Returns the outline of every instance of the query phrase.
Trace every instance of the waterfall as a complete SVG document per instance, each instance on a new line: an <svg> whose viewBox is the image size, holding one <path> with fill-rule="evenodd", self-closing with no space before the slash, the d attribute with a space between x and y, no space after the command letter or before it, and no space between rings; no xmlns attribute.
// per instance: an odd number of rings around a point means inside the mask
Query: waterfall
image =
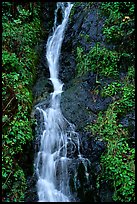
<svg viewBox="0 0 137 204"><path fill-rule="evenodd" d="M63 115L61 111L60 104L62 90L63 84L58 78L59 68L59 59L61 48L62 43L69 16L72 6L72 4L68 2L57 2L57 7L55 11L55 16L52 36L49 37L47 41L46 52L46 58L48 63L50 74L50 79L53 85L54 91L51 93L50 104L48 108L44 109L39 105L37 105L36 110L40 113L41 133L39 136L40 145L39 146L39 150L34 164L37 177L37 190L39 202L69 202L74 201L71 191L69 181L70 178L69 173L69 166L73 159L68 155L75 150L77 150L77 157L83 161L80 151L80 144L78 135L75 131L75 126L68 121ZM61 10L62 14L62 20L61 24L57 25L58 21L57 16L59 9Z"/></svg>

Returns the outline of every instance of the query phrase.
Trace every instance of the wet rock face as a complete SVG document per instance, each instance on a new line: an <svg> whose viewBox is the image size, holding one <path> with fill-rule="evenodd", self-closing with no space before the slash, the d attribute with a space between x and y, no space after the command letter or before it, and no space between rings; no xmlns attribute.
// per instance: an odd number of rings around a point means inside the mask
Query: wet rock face
<svg viewBox="0 0 137 204"><path fill-rule="evenodd" d="M101 166L99 160L101 155L104 151L106 147L106 143L100 140L95 140L95 138L91 137L91 134L87 134L89 133L82 131L84 132L79 132L80 144L80 151L83 158L83 160L73 159L71 163L69 165L69 170L71 177L70 182L70 186L74 196L75 196L76 201L87 202L100 202L100 198L99 193L96 186L96 181L97 177L101 170Z"/></svg>
<svg viewBox="0 0 137 204"><path fill-rule="evenodd" d="M75 8L74 13L70 20L69 18L68 26L65 32L65 35L62 46L60 60L60 79L65 83L69 82L69 81L75 77L76 65L76 49L79 45L80 46L84 48L85 52L89 51L97 42L99 42L104 45L105 45L104 41L105 39L102 33L102 29L105 19L103 16L99 16L99 3L94 2L92 6L88 8L88 3L86 2L83 4L81 4Z"/></svg>
<svg viewBox="0 0 137 204"><path fill-rule="evenodd" d="M95 79L96 79L96 74L94 74L90 72L91 73L88 73L82 77L78 78L76 78L66 85L62 94L61 101L61 108L64 116L71 122L76 125L76 130L80 131L82 129L88 124L92 123L97 119L97 115L99 111L103 111L107 110L108 105L113 102L112 98L111 97L103 98L99 93L95 95L94 91L98 86Z"/></svg>

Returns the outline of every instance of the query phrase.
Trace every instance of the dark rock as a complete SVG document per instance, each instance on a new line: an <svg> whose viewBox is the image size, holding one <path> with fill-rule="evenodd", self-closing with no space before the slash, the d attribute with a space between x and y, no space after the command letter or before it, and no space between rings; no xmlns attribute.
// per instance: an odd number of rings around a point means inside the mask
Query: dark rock
<svg viewBox="0 0 137 204"><path fill-rule="evenodd" d="M85 81L81 83L76 81L74 85L63 92L61 100L61 106L63 114L68 120L76 125L76 129L80 129L84 127L87 124L91 122L96 119L96 115L93 113L88 109L89 101L91 101L91 97L90 92L89 93L90 88L87 82Z"/></svg>
<svg viewBox="0 0 137 204"><path fill-rule="evenodd" d="M83 131L80 135L81 147L82 145L81 150L81 152L84 156L85 157L89 159L92 165L92 163L98 161L102 153L105 151L106 147L106 142L104 142L104 141L100 139L97 140L91 135L92 134L85 131Z"/></svg>
<svg viewBox="0 0 137 204"><path fill-rule="evenodd" d="M101 185L100 191L99 194L100 198L100 202L112 202L113 203L114 202L113 197L112 199L113 193L114 191L110 188L109 184L104 181Z"/></svg>
<svg viewBox="0 0 137 204"><path fill-rule="evenodd" d="M130 112L132 113L129 113L124 117L121 118L119 122L121 122L119 123L123 125L123 127L127 127L132 126L130 127L135 127L135 112Z"/></svg>
<svg viewBox="0 0 137 204"><path fill-rule="evenodd" d="M27 189L25 193L25 202L37 202L38 200L38 198L36 186L36 180L37 182L36 176L33 175L32 177L28 177L27 182Z"/></svg>
<svg viewBox="0 0 137 204"><path fill-rule="evenodd" d="M96 75L92 73L89 73L84 76L79 78L74 78L76 79L72 81L66 86L67 90L64 91L62 95L61 102L61 106L63 114L68 120L76 125L76 129L80 129L79 130L89 123L91 123L97 118L96 114L100 111L105 111L110 103L114 102L113 101L111 97L104 98L99 95L92 94L91 91L97 86L95 81Z"/></svg>
<svg viewBox="0 0 137 204"><path fill-rule="evenodd" d="M76 64L74 56L71 53L68 58L68 52L65 53L64 51L63 55L62 53L60 57L60 62L62 63L60 67L59 76L59 77L62 81L62 82L66 84L66 83L70 82L71 79L75 77L74 72L75 74L75 70ZM72 75L73 72L73 77Z"/></svg>
<svg viewBox="0 0 137 204"><path fill-rule="evenodd" d="M107 110L109 104L113 102L113 101L111 97L103 98L99 95L96 97L93 95L89 105L88 106L89 110L90 110L96 114L100 111L104 111Z"/></svg>
<svg viewBox="0 0 137 204"><path fill-rule="evenodd" d="M133 147L135 146L135 112L131 112L129 113L123 117L119 120L119 123L123 125L124 128L125 126L128 130L128 134L129 132L128 137L129 139L128 140L130 145Z"/></svg>

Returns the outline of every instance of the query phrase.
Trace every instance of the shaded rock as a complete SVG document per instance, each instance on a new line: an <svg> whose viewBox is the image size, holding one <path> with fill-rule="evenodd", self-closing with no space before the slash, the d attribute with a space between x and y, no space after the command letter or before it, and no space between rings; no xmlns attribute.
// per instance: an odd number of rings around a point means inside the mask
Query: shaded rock
<svg viewBox="0 0 137 204"><path fill-rule="evenodd" d="M95 139L91 134L92 133L89 133L83 130L84 131L80 133L81 148L81 152L84 156L85 157L89 159L91 163L92 166L93 162L97 162L99 159L102 153L105 151L106 147L106 142L102 141L104 140L99 139Z"/></svg>
<svg viewBox="0 0 137 204"><path fill-rule="evenodd" d="M63 114L68 120L76 125L76 129L80 129L84 127L88 124L93 122L97 117L96 113L97 114L100 111L105 111L107 108L109 104L113 102L113 100L111 97L103 98L100 94L94 95L96 94L92 94L92 90L97 86L95 78L96 78L96 75L92 73L88 73L82 77L78 78L76 78L73 80L68 84L66 86L67 89L63 92L61 100L61 106Z"/></svg>
<svg viewBox="0 0 137 204"><path fill-rule="evenodd" d="M89 112L88 105L90 100L91 102L91 96L89 92L90 88L86 82L80 83L78 82L66 90L62 95L61 102L61 106L63 114L68 120L76 125L76 129L80 129L82 128L89 123L96 119L96 115L90 111Z"/></svg>
<svg viewBox="0 0 137 204"><path fill-rule="evenodd" d="M128 133L129 140L128 140L130 145L134 147L135 145L135 112L131 112L127 114L125 115L127 116L122 117L119 121L119 123L123 125L124 128L125 126L128 130L129 135Z"/></svg>
<svg viewBox="0 0 137 204"><path fill-rule="evenodd" d="M109 104L113 102L112 98L108 97L106 98L102 98L99 94L97 97L93 96L91 100L91 102L88 106L89 110L90 110L95 113L97 114L99 111L103 111L107 110Z"/></svg>
<svg viewBox="0 0 137 204"><path fill-rule="evenodd" d="M121 118L119 122L120 122L121 125L122 123L123 127L131 127L132 129L135 128L135 112L132 112L126 115L126 116Z"/></svg>
<svg viewBox="0 0 137 204"><path fill-rule="evenodd" d="M113 191L108 184L107 182L106 184L105 180L101 185L101 186L99 194L100 198L100 202L114 202L113 197L112 199L113 193Z"/></svg>
<svg viewBox="0 0 137 204"><path fill-rule="evenodd" d="M27 181L27 185L28 187L25 193L25 202L37 202L38 200L38 198L36 186L37 179L36 181L36 176L35 175L33 176L28 178Z"/></svg>

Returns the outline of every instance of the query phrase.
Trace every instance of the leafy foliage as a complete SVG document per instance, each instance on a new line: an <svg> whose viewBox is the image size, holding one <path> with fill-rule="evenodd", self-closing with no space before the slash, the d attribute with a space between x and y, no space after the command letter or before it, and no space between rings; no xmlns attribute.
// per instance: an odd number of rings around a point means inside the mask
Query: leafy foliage
<svg viewBox="0 0 137 204"><path fill-rule="evenodd" d="M103 32L105 34L106 40L107 42L112 44L115 45L115 50L119 52L120 54L120 67L126 70L125 63L126 62L129 66L133 64L135 59L135 10L135 6L134 2L111 2L105 3L104 1L101 5L101 11L107 18L104 25ZM128 47L127 45L128 42Z"/></svg>
<svg viewBox="0 0 137 204"><path fill-rule="evenodd" d="M118 58L119 60L118 54L117 52L109 50L104 47L100 46L100 44L98 43L88 52L90 53L84 53L84 51L81 47L77 47L77 59L76 57L77 63L77 74L80 76L85 73L89 71L92 71L96 73L100 73L100 75L109 76L117 76L118 74Z"/></svg>
<svg viewBox="0 0 137 204"><path fill-rule="evenodd" d="M40 10L39 4L33 5L33 13L28 9L25 8L32 6L32 3L26 3L24 8L22 4L14 5L18 3L3 2L2 13L3 13L2 22L3 29L2 38L2 66L3 70L2 75L2 105L3 109L2 126L2 183L3 183L2 187L3 201L10 202L14 201L15 202L24 201L24 195L26 187L26 177L24 172L22 168L20 167L19 162L17 155L23 153L23 146L33 139L32 129L31 127L33 123L30 117L30 113L33 99L31 89L35 79L35 68L38 61L37 55L35 51L34 52L34 47L40 37L40 30L39 8Z"/></svg>
<svg viewBox="0 0 137 204"><path fill-rule="evenodd" d="M106 180L110 182L114 189L114 193L113 197L114 201L129 202L129 201L133 202L135 198L135 150L133 147L129 147L127 140L128 140L128 132L127 130L123 128L121 124L118 124L117 113L114 112L115 104L111 104L105 113L100 112L98 116L98 118L96 124L94 124L87 126L87 129L91 131L93 135L97 137L98 138L103 138L107 143L107 150L101 157L102 169L103 167L102 172L99 176L100 183L99 181L98 188L101 184L102 180Z"/></svg>
<svg viewBox="0 0 137 204"><path fill-rule="evenodd" d="M121 94L121 92L122 84L118 82L112 82L112 83L106 86L105 85L102 91L102 96L106 97L109 96L113 96L117 94Z"/></svg>
<svg viewBox="0 0 137 204"><path fill-rule="evenodd" d="M125 114L130 111L132 111L135 106L135 86L134 84L130 84L130 82L124 81L123 83L117 82L113 82L107 86L104 86L101 93L103 97L105 97L109 96L113 97L114 101L115 101L114 104L115 106L114 111L118 113L121 115ZM116 96L116 100L115 98Z"/></svg>

